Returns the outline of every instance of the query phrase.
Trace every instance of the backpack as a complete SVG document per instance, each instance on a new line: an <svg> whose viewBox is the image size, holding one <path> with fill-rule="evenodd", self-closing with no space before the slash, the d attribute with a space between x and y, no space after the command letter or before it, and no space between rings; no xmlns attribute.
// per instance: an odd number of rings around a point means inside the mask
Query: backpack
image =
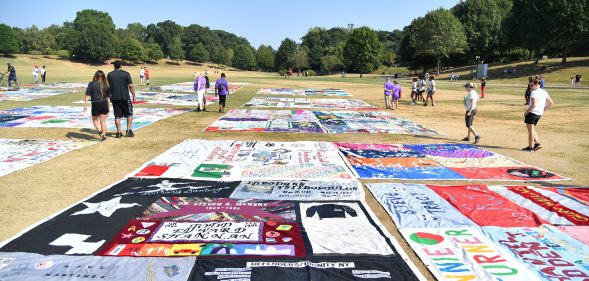
<svg viewBox="0 0 589 281"><path fill-rule="evenodd" d="M203 77L205 78L205 88L208 88L206 89L210 88L210 82L208 76Z"/></svg>
<svg viewBox="0 0 589 281"><path fill-rule="evenodd" d="M217 86L217 92L219 95L222 91L224 87L223 83L219 83Z"/></svg>

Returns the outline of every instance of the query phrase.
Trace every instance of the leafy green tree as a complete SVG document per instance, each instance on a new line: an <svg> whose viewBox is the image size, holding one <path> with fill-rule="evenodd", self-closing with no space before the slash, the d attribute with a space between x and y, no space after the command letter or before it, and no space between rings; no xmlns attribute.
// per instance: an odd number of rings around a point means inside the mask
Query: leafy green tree
<svg viewBox="0 0 589 281"><path fill-rule="evenodd" d="M296 42L291 39L287 38L281 42L281 44L278 49L275 58L275 67L280 69L283 68L287 68L289 67L288 63L289 59L296 50L297 46Z"/></svg>
<svg viewBox="0 0 589 281"><path fill-rule="evenodd" d="M170 48L169 53L170 51L169 55L170 59L175 60L177 65L180 60L184 60L185 56L184 51L183 52L181 41L179 37L175 37L172 41L169 47Z"/></svg>
<svg viewBox="0 0 589 281"><path fill-rule="evenodd" d="M228 66L232 66L232 63L235 51L231 48L229 48L225 50L225 61L226 62L222 63Z"/></svg>
<svg viewBox="0 0 589 281"><path fill-rule="evenodd" d="M517 47L522 47L534 50L538 53L543 49L551 49L558 50L562 58L562 63L565 64L571 49L578 42L583 39L583 34L587 34L589 30L589 3L585 0L514 0L512 11L509 17L507 26L510 34L509 39Z"/></svg>
<svg viewBox="0 0 589 281"><path fill-rule="evenodd" d="M211 61L217 64L226 64L227 60L226 55L227 57L227 53L226 50L222 47L214 47L211 52L210 57L211 57Z"/></svg>
<svg viewBox="0 0 589 281"><path fill-rule="evenodd" d="M389 50L385 52L383 58L383 64L390 67L395 65L397 56L395 52Z"/></svg>
<svg viewBox="0 0 589 281"><path fill-rule="evenodd" d="M462 53L466 47L467 43L464 28L458 19L447 9L440 8L426 14L423 18L419 18L412 23L411 45L415 50L416 55L433 56L437 58L437 74L439 75L441 64L441 59L455 53Z"/></svg>
<svg viewBox="0 0 589 281"><path fill-rule="evenodd" d="M256 53L256 60L257 66L261 68L262 70L269 71L273 69L274 68L275 56L275 52L271 46L267 45L261 45L258 49Z"/></svg>
<svg viewBox="0 0 589 281"><path fill-rule="evenodd" d="M321 70L327 72L331 75L332 71L341 69L343 68L343 64L341 60L338 56L334 55L327 55L321 59Z"/></svg>
<svg viewBox="0 0 589 281"><path fill-rule="evenodd" d="M505 49L502 45L505 35L502 28L504 22L511 10L512 4L512 0L467 0L461 2L451 9L454 14L464 26L468 44L467 49L467 56L473 58L476 56L480 56L486 60L491 60Z"/></svg>
<svg viewBox="0 0 589 281"><path fill-rule="evenodd" d="M147 56L146 52L141 43L136 38L128 37L121 42L120 51L121 49L120 58L127 61L134 62L146 60Z"/></svg>
<svg viewBox="0 0 589 281"><path fill-rule="evenodd" d="M357 71L361 73L361 78L363 73L371 72L380 66L382 59L381 60L383 49L382 44L379 40L375 31L367 27L363 27L354 29L349 40L346 44L344 50L344 57L349 66L353 71Z"/></svg>
<svg viewBox="0 0 589 281"><path fill-rule="evenodd" d="M308 49L305 45L304 47L298 48L289 59L291 65L293 65L298 69L299 73L301 72L303 68L308 67L309 67Z"/></svg>
<svg viewBox="0 0 589 281"><path fill-rule="evenodd" d="M146 40L147 36L147 31L145 26L144 26L140 23L129 23L127 26L126 30L128 35L137 40L140 42L144 42Z"/></svg>
<svg viewBox="0 0 589 281"><path fill-rule="evenodd" d="M73 23L74 28L80 32L80 38L78 46L74 50L74 55L80 58L98 62L102 62L108 59L112 56L114 49L113 47L115 26L109 14L94 10L83 10L78 12L76 18Z"/></svg>
<svg viewBox="0 0 589 281"><path fill-rule="evenodd" d="M254 51L252 50L250 46L244 45L240 45L235 48L234 53L232 60L232 66L239 69L248 70L252 70L255 68L256 64Z"/></svg>
<svg viewBox="0 0 589 281"><path fill-rule="evenodd" d="M146 59L153 62L157 62L159 60L164 58L164 55L160 47L157 43L153 42L147 44L146 53Z"/></svg>
<svg viewBox="0 0 589 281"><path fill-rule="evenodd" d="M319 69L321 65L321 57L325 56L328 45L327 44L329 33L323 28L315 27L310 29L302 38L302 46L306 46L309 50L308 55L309 62L309 66L314 69Z"/></svg>
<svg viewBox="0 0 589 281"><path fill-rule="evenodd" d="M19 46L16 35L13 29L9 26L4 24L0 24L0 53L7 54L11 54L19 52Z"/></svg>
<svg viewBox="0 0 589 281"><path fill-rule="evenodd" d="M207 51L202 43L197 43L188 54L187 58L192 61L199 62L204 62L209 60L210 59L209 52Z"/></svg>
<svg viewBox="0 0 589 281"><path fill-rule="evenodd" d="M69 22L65 22L63 26L59 28L59 29L55 34L56 45L56 49L61 50L67 50L70 54L74 52L74 50L78 47L80 39L80 32L73 27L73 23Z"/></svg>
<svg viewBox="0 0 589 281"><path fill-rule="evenodd" d="M170 20L165 20L167 21L159 22L156 24L151 24L147 26L146 31L147 36L146 37L147 40L151 39L158 43L166 56L171 56L171 50L175 40L182 35L182 26L181 26Z"/></svg>
<svg viewBox="0 0 589 281"><path fill-rule="evenodd" d="M47 49L52 49L56 47L55 37L47 30L39 30L37 26L33 24L33 26L24 29L24 33L23 35L21 45L22 43L21 49L26 53L30 53L33 51L38 52L42 52Z"/></svg>

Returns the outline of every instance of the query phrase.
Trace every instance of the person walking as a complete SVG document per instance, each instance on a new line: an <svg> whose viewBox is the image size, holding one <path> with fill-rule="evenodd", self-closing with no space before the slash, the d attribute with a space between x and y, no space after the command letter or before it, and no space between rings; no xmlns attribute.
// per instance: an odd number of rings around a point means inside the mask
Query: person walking
<svg viewBox="0 0 589 281"><path fill-rule="evenodd" d="M417 92L417 78L412 78L411 87L411 93L412 105L414 105L416 104Z"/></svg>
<svg viewBox="0 0 589 281"><path fill-rule="evenodd" d="M384 86L384 97L386 109L392 109L391 97L394 86L391 82L390 79L391 78L387 78L385 83Z"/></svg>
<svg viewBox="0 0 589 281"><path fill-rule="evenodd" d="M425 91L425 81L423 76L422 74L419 78L417 86L417 100L418 102L422 102L424 101L423 94Z"/></svg>
<svg viewBox="0 0 589 281"><path fill-rule="evenodd" d="M554 102L546 91L540 87L542 83L541 79L535 79L532 84L532 91L530 97L530 103L528 108L524 114L524 122L526 126L528 133L528 146L521 150L531 152L537 151L542 148L536 129L536 127L540 119L546 110L550 109L554 104Z"/></svg>
<svg viewBox="0 0 589 281"><path fill-rule="evenodd" d="M46 83L46 66L42 66L41 71L40 69L41 73L42 83Z"/></svg>
<svg viewBox="0 0 589 281"><path fill-rule="evenodd" d="M125 135L127 137L134 137L134 132L132 131L133 111L133 105L132 103L136 101L135 89L132 80L131 76L128 72L121 69L122 65L122 61L118 61L113 62L114 70L108 73L107 78L109 86L112 105L115 117L115 123L117 131L115 138L122 138L121 125L121 118L127 118L127 127ZM131 92L132 98L130 97L129 92Z"/></svg>
<svg viewBox="0 0 589 281"><path fill-rule="evenodd" d="M203 104L204 98L204 94L206 90L205 87L206 80L201 76L200 72L197 72L196 75L193 88L196 93L197 93L197 97L198 105L197 112L204 111L204 102Z"/></svg>
<svg viewBox="0 0 589 281"><path fill-rule="evenodd" d="M32 75L34 79L36 85L38 82L38 80L40 71L38 67L38 65L34 65L34 68L32 72Z"/></svg>
<svg viewBox="0 0 589 281"><path fill-rule="evenodd" d="M87 110L88 99L90 98L91 102L91 113L94 126L98 132L99 137L102 141L106 141L106 117L109 112L110 104L110 91L108 82L106 76L103 71L99 70L94 74L92 81L88 85L85 92L84 109L85 113Z"/></svg>
<svg viewBox="0 0 589 281"><path fill-rule="evenodd" d="M204 75L205 83L205 91L203 95L203 111L206 111L207 96L207 92L210 87L210 80L208 76L208 72L206 70Z"/></svg>
<svg viewBox="0 0 589 281"><path fill-rule="evenodd" d="M478 99L478 95L474 89L475 87L473 83L466 83L464 86L466 93L464 97L464 103L466 112L465 115L465 124L467 128L467 136L461 141L470 141L470 136L472 132L474 139L474 144L477 144L480 140L480 135L478 135L476 131L472 125L477 112Z"/></svg>
<svg viewBox="0 0 589 281"><path fill-rule="evenodd" d="M139 73L140 81L140 85L143 86L145 81L145 71L144 67L141 67Z"/></svg>
<svg viewBox="0 0 589 281"><path fill-rule="evenodd" d="M481 98L482 100L485 96L485 92L486 84L487 80L485 76L482 76L481 83Z"/></svg>
<svg viewBox="0 0 589 281"><path fill-rule="evenodd" d="M7 71L3 74L8 74L8 86L11 87L13 81L18 87L17 81L16 70L14 66L10 63L7 63Z"/></svg>
<svg viewBox="0 0 589 281"><path fill-rule="evenodd" d="M394 84L393 89L392 97L393 101L392 108L393 110L397 110L398 108L398 102L401 97L402 93L402 89L397 80L396 80L392 83Z"/></svg>
<svg viewBox="0 0 589 281"><path fill-rule="evenodd" d="M149 71L146 66L145 68L144 66L145 82L148 87L149 85L150 81L149 83L150 75Z"/></svg>
<svg viewBox="0 0 589 281"><path fill-rule="evenodd" d="M226 79L225 73L221 73L221 78L215 81L215 96L219 96L219 113L224 113L224 109L226 105L227 94L228 96L229 94L229 85Z"/></svg>
<svg viewBox="0 0 589 281"><path fill-rule="evenodd" d="M436 89L436 86L434 76L431 76L429 77L430 81L428 88L427 95L424 103L423 106L427 106L428 102L428 99L432 100L431 101L431 106L434 106L434 101L433 97L435 93Z"/></svg>

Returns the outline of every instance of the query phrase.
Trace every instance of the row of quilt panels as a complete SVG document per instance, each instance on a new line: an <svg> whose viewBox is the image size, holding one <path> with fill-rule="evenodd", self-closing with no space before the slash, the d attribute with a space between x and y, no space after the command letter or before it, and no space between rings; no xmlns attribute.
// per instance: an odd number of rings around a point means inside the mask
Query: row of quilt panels
<svg viewBox="0 0 589 281"><path fill-rule="evenodd" d="M383 183L366 185L389 214L413 250L439 280L589 280L589 189L568 187L504 186L469 185L461 186L442 186L436 185Z"/></svg>
<svg viewBox="0 0 589 281"><path fill-rule="evenodd" d="M84 280L90 277L105 280L145 280L145 274L169 280L222 280L234 278L241 280L266 280L281 274L295 280L378 280L382 278L398 280L425 280L394 239L387 232L364 202L364 193L358 182L255 181L219 182L164 178L128 178L92 196L33 227L0 247L0 280L55 280L68 274L69 280ZM124 268L132 268L137 274L125 273Z"/></svg>
<svg viewBox="0 0 589 281"><path fill-rule="evenodd" d="M255 110L233 109L203 130L207 132L277 132L300 133L378 133L424 135L436 135L441 133L415 123L409 119L399 118L387 112L375 111L368 112L346 111L319 111L297 110Z"/></svg>
<svg viewBox="0 0 589 281"><path fill-rule="evenodd" d="M331 88L315 89L311 88L304 89L282 88L262 88L256 93L259 95L284 95L307 96L337 96L342 97L353 96L345 91L341 89Z"/></svg>
<svg viewBox="0 0 589 281"><path fill-rule="evenodd" d="M165 177L210 180L300 180L298 179L340 181L344 180L390 178L418 180L464 180L549 181L562 180L566 178L475 146L462 144L395 145L383 144L358 144L302 141L298 142L285 142L210 140L191 139L182 142L145 164L132 174L137 177Z"/></svg>
<svg viewBox="0 0 589 281"><path fill-rule="evenodd" d="M166 85L151 87L146 90L155 91L173 92L186 93L194 93L194 82L184 82ZM250 84L246 83L230 82L228 92L232 94L244 87ZM214 83L211 83L211 87L205 90L207 94L214 94L215 92Z"/></svg>

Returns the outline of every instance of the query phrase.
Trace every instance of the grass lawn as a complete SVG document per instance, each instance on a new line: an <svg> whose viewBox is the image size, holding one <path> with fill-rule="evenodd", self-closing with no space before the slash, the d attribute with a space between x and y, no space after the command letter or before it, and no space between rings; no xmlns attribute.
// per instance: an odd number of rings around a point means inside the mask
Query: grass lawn
<svg viewBox="0 0 589 281"><path fill-rule="evenodd" d="M34 223L121 179L141 165L183 140L188 138L284 141L308 140L377 143L444 143L457 142L465 136L463 97L465 93L460 83L439 82L435 107L410 106L408 81L403 81L404 93L399 110L392 113L447 134L439 137L416 137L403 135L369 134L203 133L203 129L221 116L216 105L209 106L206 113L189 112L163 120L137 131L135 138L109 139L104 143L68 153L49 161L0 178L0 224L2 228L0 240L6 239ZM501 81L489 83L485 99L481 101L474 125L483 138L479 146L574 179L556 184L589 186L589 143L586 138L589 134L589 89L548 89L556 104L540 121L538 131L544 149L534 153L521 152L521 148L527 145L527 135L523 121L524 104L523 93L525 89L501 84L520 84L523 78L506 78ZM382 108L382 79L367 75L362 79L351 77L343 79L338 76L297 78L285 79L273 73L225 71L230 82L247 82L252 83L228 98L228 109L237 108L252 98L260 87L341 88L351 93L354 99L363 99ZM14 63L22 83L32 82L30 73L34 64L47 65L49 82L88 82L97 69L111 71L112 65L87 65L51 58L27 56L17 58L0 58L0 66L4 67L9 60ZM95 134L86 130L68 129L0 128L0 138L67 139L95 139ZM148 65L153 86L190 81L195 70L203 72L208 67L182 63L178 66L161 62L156 65ZM83 93L79 92L25 102L2 101L0 109L37 105L60 105L77 106L71 102L81 100ZM399 241L425 274L431 277L400 236L389 217L368 191L365 199L386 227ZM140 65L123 67L137 80ZM209 77L214 81L220 76L209 69ZM589 80L588 66L579 68ZM434 182L438 184L464 184L464 182ZM479 182L485 184L507 184L504 182Z"/></svg>

